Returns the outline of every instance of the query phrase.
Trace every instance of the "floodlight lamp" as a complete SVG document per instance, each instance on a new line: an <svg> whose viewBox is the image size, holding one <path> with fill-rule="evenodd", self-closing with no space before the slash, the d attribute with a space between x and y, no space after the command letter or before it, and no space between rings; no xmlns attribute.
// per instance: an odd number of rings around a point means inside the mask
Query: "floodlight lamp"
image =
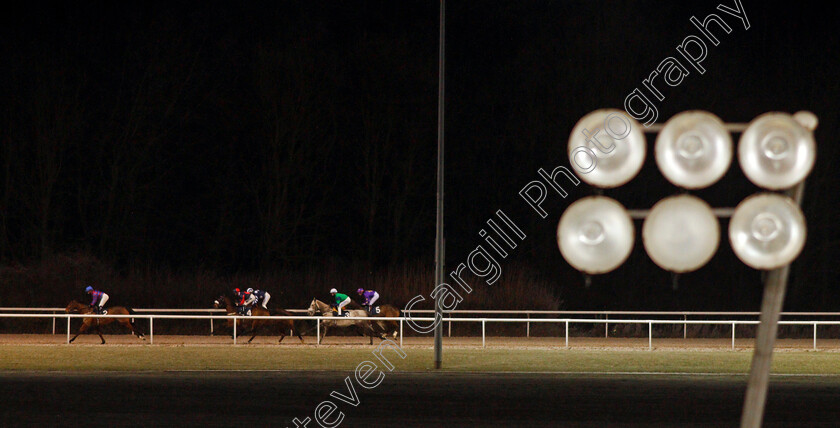
<svg viewBox="0 0 840 428"><path fill-rule="evenodd" d="M694 271L707 263L713 256L719 245L720 231L718 222L709 205L699 198L688 195L682 195L665 198L656 203L644 221L642 232L643 242L646 252L656 264L666 270L677 273Z"/></svg>
<svg viewBox="0 0 840 428"><path fill-rule="evenodd" d="M581 199L570 205L562 215L557 228L557 239L559 248L565 260L576 269L589 274L600 274L614 270L626 260L632 250L634 243L634 227L629 215L620 203L610 198L602 196L593 196Z"/></svg>
<svg viewBox="0 0 840 428"><path fill-rule="evenodd" d="M571 164L583 181L600 188L613 188L625 184L638 174L643 165L646 153L646 141L640 124L621 110L613 109L602 109L589 113L577 122L569 138L568 153Z"/></svg>
<svg viewBox="0 0 840 428"><path fill-rule="evenodd" d="M778 268L790 263L797 258L804 246L807 230L804 216L797 204L787 197L773 193L760 193L747 198L737 206L729 225L729 239L734 252L741 261L753 268L768 270Z"/></svg>
<svg viewBox="0 0 840 428"><path fill-rule="evenodd" d="M696 189L708 187L720 179L729 168L732 158L732 140L723 123L716 115L702 111L689 111L678 114L667 121L657 137L655 145L655 157L658 168L671 183L687 189Z"/></svg>

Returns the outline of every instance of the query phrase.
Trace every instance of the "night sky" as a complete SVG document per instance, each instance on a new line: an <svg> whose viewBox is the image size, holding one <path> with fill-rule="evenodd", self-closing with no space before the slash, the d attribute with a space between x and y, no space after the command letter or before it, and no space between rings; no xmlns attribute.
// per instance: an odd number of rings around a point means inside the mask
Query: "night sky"
<svg viewBox="0 0 840 428"><path fill-rule="evenodd" d="M305 2L189 3L160 5L86 2L49 8L31 2L5 13L0 31L2 114L0 121L0 265L30 265L56 254L86 253L117 267L144 264L182 271L210 267L224 273L286 271L341 261L374 271L409 262L434 267L439 3L434 1L310 1ZM504 210L528 235L502 264L528 270L552 283L564 309L604 309L757 310L761 298L760 274L737 260L729 247L724 219L720 249L709 265L682 277L674 290L671 275L652 264L641 244L641 222L636 222L637 243L629 260L615 272L593 278L591 287L561 258L554 235L561 213L573 200L596 193L585 183L545 202L548 218L540 218L517 193L543 169L567 166L566 147L573 125L588 112L601 108L623 108L624 99L688 36L701 34L688 20L719 13L733 30L729 35L718 30L719 46L710 45L703 75L693 70L677 88L661 87L665 100L656 103L660 122L684 110L708 110L728 122L747 122L764 112L810 110L819 116L817 165L807 181L803 206L810 230L806 249L793 267L786 310L837 310L840 245L836 134L840 128L840 44L836 29L839 12L814 3L742 2L751 27L715 8L720 3L734 8L734 0L706 2L568 1L448 2L446 14L446 259L450 271L483 241L478 233L498 209ZM631 208L648 208L661 198L682 192L664 179L654 164L651 137L644 169L629 185L603 192ZM735 160L724 179L697 194L717 207L731 207L759 189L747 181Z"/></svg>

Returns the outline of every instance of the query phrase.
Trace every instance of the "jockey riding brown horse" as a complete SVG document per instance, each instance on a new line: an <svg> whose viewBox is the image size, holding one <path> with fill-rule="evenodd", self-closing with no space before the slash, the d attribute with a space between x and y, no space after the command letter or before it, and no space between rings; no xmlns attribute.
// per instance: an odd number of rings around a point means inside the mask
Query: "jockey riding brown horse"
<svg viewBox="0 0 840 428"><path fill-rule="evenodd" d="M242 336L252 332L252 336L247 343L250 343L256 336L259 330L271 323L279 323L281 326L280 333L281 337L278 344L288 335L284 331L291 330L292 334L298 337L301 343L304 343L300 333L295 325L294 320L286 319L279 320L257 319L245 319L240 321L243 328ZM230 299L224 295L220 295L214 302L214 308L224 308L228 315L238 315L236 308ZM269 311L258 305L251 308L251 314L255 316L267 316L271 315ZM277 311L276 315L287 316L293 315L282 309ZM226 324L229 328L233 328L233 320L227 320Z"/></svg>
<svg viewBox="0 0 840 428"><path fill-rule="evenodd" d="M391 334L395 340L399 333L399 322L394 320L383 320L381 321L377 321L372 323L374 330L382 334L381 338L386 339L385 335ZM382 305L378 305L378 312L372 312L369 316L373 318L382 317L390 318L391 317L399 317L400 313L399 309L389 304L384 304Z"/></svg>
<svg viewBox="0 0 840 428"><path fill-rule="evenodd" d="M144 336L130 318L92 317L88 318L84 318L77 334L68 342L71 343L81 334L92 328L98 333L102 344L106 344L101 331L100 326L109 324L115 322L123 326L140 339L145 340ZM91 306L72 300L64 311L69 314L95 314ZM108 315L131 315L132 311L124 307L118 306L108 308Z"/></svg>

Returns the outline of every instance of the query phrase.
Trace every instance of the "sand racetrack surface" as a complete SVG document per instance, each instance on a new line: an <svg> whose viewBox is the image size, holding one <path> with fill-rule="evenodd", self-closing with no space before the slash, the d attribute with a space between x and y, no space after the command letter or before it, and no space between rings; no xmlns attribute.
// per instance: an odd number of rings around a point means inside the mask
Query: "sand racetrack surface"
<svg viewBox="0 0 840 428"><path fill-rule="evenodd" d="M468 427L514 426L523 427L571 426L578 427L627 426L638 427L719 427L738 426L745 382L745 376L624 375L591 375L476 373L388 373L383 382L373 389L364 389L354 383L360 405L355 407L329 396L332 391L350 396L344 379L348 372L145 372L114 373L0 372L2 401L1 426L294 426L293 418L313 417L316 406L327 399L335 402L344 417L341 427L410 427L429 426ZM840 380L836 377L773 377L765 421L765 427L804 427L837 426L840 398ZM313 421L306 426L319 426Z"/></svg>

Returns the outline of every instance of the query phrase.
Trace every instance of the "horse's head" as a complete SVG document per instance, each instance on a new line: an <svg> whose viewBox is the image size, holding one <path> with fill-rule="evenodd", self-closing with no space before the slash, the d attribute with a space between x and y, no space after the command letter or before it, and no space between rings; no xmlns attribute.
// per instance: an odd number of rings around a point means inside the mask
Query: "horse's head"
<svg viewBox="0 0 840 428"><path fill-rule="evenodd" d="M223 295L220 295L214 302L213 307L217 309L220 309L225 308L228 302L227 298Z"/></svg>
<svg viewBox="0 0 840 428"><path fill-rule="evenodd" d="M307 311L309 316L314 316L316 312L320 312L321 311L319 306L318 303L317 299L313 298L313 299Z"/></svg>
<svg viewBox="0 0 840 428"><path fill-rule="evenodd" d="M66 313L75 314L81 313L85 313L88 308L89 307L77 301L73 300L68 305L65 310Z"/></svg>

